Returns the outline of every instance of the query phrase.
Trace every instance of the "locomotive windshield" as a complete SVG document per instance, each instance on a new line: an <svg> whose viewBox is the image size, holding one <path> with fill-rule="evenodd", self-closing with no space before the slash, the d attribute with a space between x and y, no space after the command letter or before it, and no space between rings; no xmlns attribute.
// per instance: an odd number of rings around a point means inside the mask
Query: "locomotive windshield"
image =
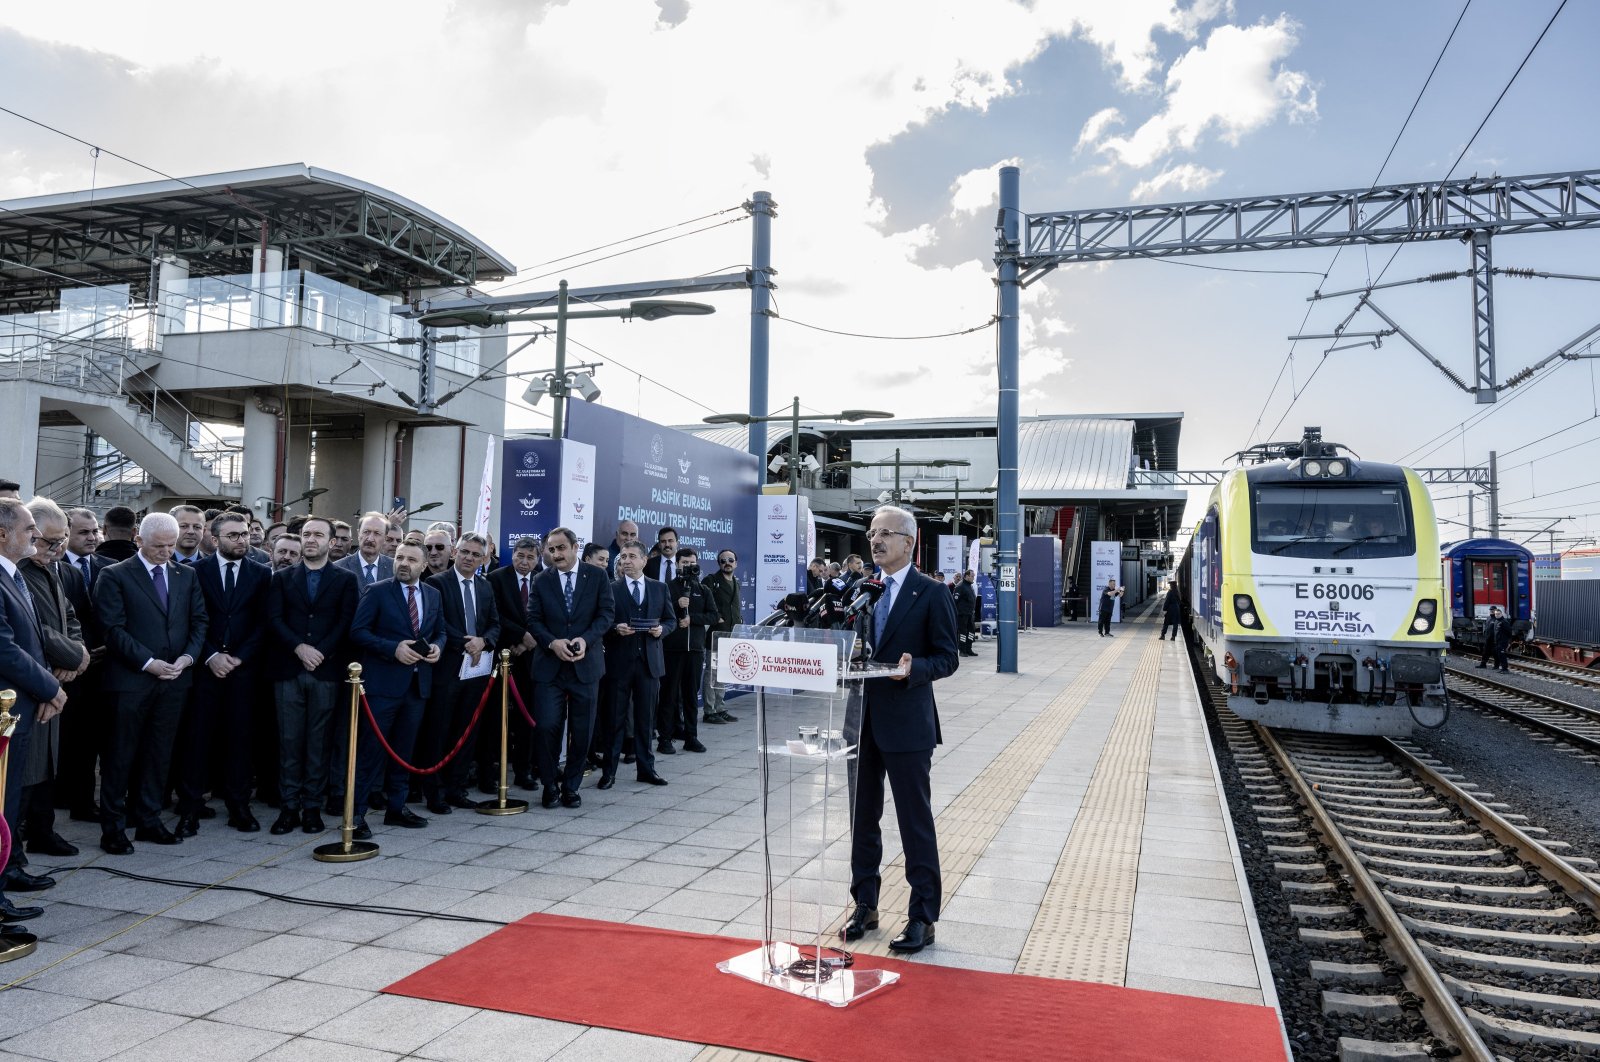
<svg viewBox="0 0 1600 1062"><path fill-rule="evenodd" d="M1315 485L1269 483L1255 486L1251 497L1253 553L1294 557L1350 560L1402 556L1414 553L1416 546L1408 495L1405 484Z"/></svg>

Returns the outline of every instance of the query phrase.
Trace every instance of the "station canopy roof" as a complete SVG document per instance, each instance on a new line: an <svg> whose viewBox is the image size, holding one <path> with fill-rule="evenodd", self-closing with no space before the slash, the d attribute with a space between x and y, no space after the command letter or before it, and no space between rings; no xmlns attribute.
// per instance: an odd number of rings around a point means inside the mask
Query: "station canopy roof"
<svg viewBox="0 0 1600 1062"><path fill-rule="evenodd" d="M423 206L387 190L335 172L302 164L290 164L0 202L0 314L54 310L60 288L128 284L137 292L147 291L154 261L167 253L188 260L191 276L250 274L254 253L262 242L289 253L285 268L301 267L376 294L390 294L497 280L516 273L512 263L464 229Z"/></svg>

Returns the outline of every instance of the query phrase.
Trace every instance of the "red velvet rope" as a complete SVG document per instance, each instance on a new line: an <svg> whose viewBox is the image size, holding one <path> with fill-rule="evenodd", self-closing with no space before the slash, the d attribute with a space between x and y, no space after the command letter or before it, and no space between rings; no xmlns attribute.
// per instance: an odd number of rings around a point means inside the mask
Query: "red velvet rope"
<svg viewBox="0 0 1600 1062"><path fill-rule="evenodd" d="M12 848L12 836L9 824L2 813L0 813L0 867L7 866ZM10 741L10 736L0 736L0 758L4 758L8 753ZM0 801L3 801L3 794L0 794Z"/></svg>
<svg viewBox="0 0 1600 1062"><path fill-rule="evenodd" d="M519 691L515 682L510 680L509 672L506 677L512 698L515 702L519 710L531 729L537 729L537 724L524 704Z"/></svg>
<svg viewBox="0 0 1600 1062"><path fill-rule="evenodd" d="M418 768L409 764L396 753L386 740L374 716L364 691L361 695L361 703L366 720L386 754L398 765L410 773L426 776L436 774L449 764L464 747L468 739L474 732L493 687L492 682L487 685L470 721L457 743L436 765L426 769Z"/></svg>

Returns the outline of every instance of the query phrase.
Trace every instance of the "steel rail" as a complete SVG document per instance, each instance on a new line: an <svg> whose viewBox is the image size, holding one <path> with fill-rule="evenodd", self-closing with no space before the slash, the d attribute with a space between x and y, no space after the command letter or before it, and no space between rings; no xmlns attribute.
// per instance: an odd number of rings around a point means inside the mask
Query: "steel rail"
<svg viewBox="0 0 1600 1062"><path fill-rule="evenodd" d="M1495 702L1456 687L1451 687L1448 695L1495 712L1589 751L1600 753L1600 738L1578 733L1553 722ZM1537 704L1570 714L1585 722L1600 724L1600 712L1550 696L1533 692L1505 683L1463 673L1459 669L1446 667L1460 678L1481 684L1496 692L1522 697Z"/></svg>

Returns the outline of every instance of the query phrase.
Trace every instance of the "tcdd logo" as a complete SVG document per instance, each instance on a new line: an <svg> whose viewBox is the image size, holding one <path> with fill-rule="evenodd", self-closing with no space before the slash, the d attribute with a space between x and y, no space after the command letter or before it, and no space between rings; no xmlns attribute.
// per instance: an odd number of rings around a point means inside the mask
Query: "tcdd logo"
<svg viewBox="0 0 1600 1062"><path fill-rule="evenodd" d="M729 651L729 674L736 682L749 682L758 676L760 669L760 656L758 648L754 643L747 641L734 642Z"/></svg>
<svg viewBox="0 0 1600 1062"><path fill-rule="evenodd" d="M537 452L531 451L526 451L522 457L522 466L526 469L532 470L538 467L540 458Z"/></svg>

